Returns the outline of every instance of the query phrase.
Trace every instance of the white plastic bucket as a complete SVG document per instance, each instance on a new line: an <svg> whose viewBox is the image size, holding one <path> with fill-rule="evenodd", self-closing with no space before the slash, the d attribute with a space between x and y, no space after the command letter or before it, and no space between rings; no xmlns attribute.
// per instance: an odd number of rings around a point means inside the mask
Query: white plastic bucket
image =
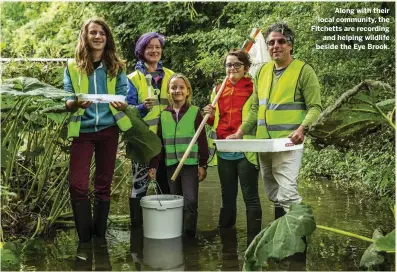
<svg viewBox="0 0 397 272"><path fill-rule="evenodd" d="M172 195L152 195L150 196L146 196L141 199L140 204L142 208L143 222L143 232L145 237L155 239L166 239L178 237L182 235L183 215L183 206L184 202L182 196Z"/></svg>
<svg viewBox="0 0 397 272"><path fill-rule="evenodd" d="M153 239L144 237L143 246L143 263L145 267L145 270L163 270L184 271L184 258L182 242L182 236L170 239Z"/></svg>

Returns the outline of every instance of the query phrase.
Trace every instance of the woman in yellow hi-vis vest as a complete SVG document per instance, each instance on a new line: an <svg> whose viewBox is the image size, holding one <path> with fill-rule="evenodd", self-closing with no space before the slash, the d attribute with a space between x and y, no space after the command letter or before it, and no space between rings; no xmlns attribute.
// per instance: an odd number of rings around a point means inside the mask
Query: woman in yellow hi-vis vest
<svg viewBox="0 0 397 272"><path fill-rule="evenodd" d="M124 112L127 107L127 102L93 103L89 101L79 101L75 95L94 94L101 94L126 95L127 91L127 78L123 69L124 63L116 54L114 39L109 27L102 19L90 19L84 23L81 29L77 46L75 52L75 59L69 60L64 75L64 89L74 94L66 100L66 110L72 113L68 126L68 138L73 139L70 154L69 187L75 223L80 242L87 242L91 240L92 233L99 237L105 237L107 221L110 205L110 189L115 166L119 129L125 131L131 128L131 122ZM95 171L94 192L95 198L93 216L91 214L91 205L89 197L89 180L91 159L95 152Z"/></svg>
<svg viewBox="0 0 397 272"><path fill-rule="evenodd" d="M234 226L236 222L238 185L239 180L246 208L247 230L247 243L249 244L256 235L260 232L261 228L262 211L258 191L258 179L259 171L257 157L256 153L250 152L217 152L214 156L213 161L217 161L222 197L222 205L219 217L219 225L221 234L225 232L224 228L230 228ZM235 133L247 116L251 105L251 99L253 92L253 84L251 78L246 75L251 65L250 59L248 54L241 50L231 50L227 55L224 61L225 70L228 77L225 87L215 107L210 104L204 108L204 113L210 113L211 117L207 122L212 128L209 141L211 150L212 139L224 139L230 135ZM255 127L251 132L246 134L244 138L255 138ZM219 84L215 89L212 96L214 97L219 90Z"/></svg>
<svg viewBox="0 0 397 272"><path fill-rule="evenodd" d="M171 76L174 72L162 66L160 61L164 44L164 37L155 32L150 32L142 35L138 40L135 49L135 53L138 59L134 72L128 75L128 90L127 101L129 105L136 105L142 117L146 122L154 133L156 134L161 111L165 109L169 104L167 96L167 84ZM138 228L142 226L142 211L140 205L140 199L146 195L148 180L148 165L132 162L133 179L133 185L129 202L130 207L131 227ZM167 177L164 160L160 164L159 170L157 173L157 181L163 194L169 193L169 189L167 181Z"/></svg>
<svg viewBox="0 0 397 272"><path fill-rule="evenodd" d="M188 79L183 74L174 74L171 78L168 84L168 91L172 106L168 106L160 115L160 122L157 133L163 143L163 152L151 160L149 174L150 178L155 178L160 159L164 158L167 166L167 176L171 194L183 196L184 200L183 228L186 236L194 237L196 233L198 210L198 193L199 183L206 178L207 161L209 156L208 151L208 145L204 129L202 130L188 157L186 159L177 179L173 182L171 178L195 134L203 119L198 107L191 105L192 92L192 88Z"/></svg>

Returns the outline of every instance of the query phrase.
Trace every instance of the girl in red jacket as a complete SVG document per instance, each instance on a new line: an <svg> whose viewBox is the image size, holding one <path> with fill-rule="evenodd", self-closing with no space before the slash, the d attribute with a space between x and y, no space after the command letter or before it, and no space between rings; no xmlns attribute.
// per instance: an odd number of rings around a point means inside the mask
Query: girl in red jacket
<svg viewBox="0 0 397 272"><path fill-rule="evenodd" d="M247 224L247 239L249 244L251 241L261 229L262 212L258 192L258 175L259 173L256 153L228 152L220 152L218 151L213 161L217 161L219 178L220 178L222 199L222 205L219 218L219 227L224 228L230 228L234 226L236 222L236 218L238 185L239 180L246 208ZM211 114L211 118L207 122L212 128L212 132L210 138L217 139L226 139L227 136L234 134L241 125L243 120L248 114L251 102L251 98L253 93L253 84L250 77L246 75L251 64L248 54L241 50L232 50L227 55L224 61L225 70L228 78L224 89L215 108L210 104L204 108L204 112ZM219 90L220 86L218 86L214 89L213 98ZM255 136L255 130L251 133Z"/></svg>

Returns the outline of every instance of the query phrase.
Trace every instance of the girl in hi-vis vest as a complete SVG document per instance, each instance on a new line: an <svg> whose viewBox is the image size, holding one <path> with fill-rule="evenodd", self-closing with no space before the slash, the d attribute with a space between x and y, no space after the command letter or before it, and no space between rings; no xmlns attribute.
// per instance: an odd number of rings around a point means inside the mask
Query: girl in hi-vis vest
<svg viewBox="0 0 397 272"><path fill-rule="evenodd" d="M149 32L144 34L138 39L135 49L135 54L138 59L134 72L128 75L128 90L127 101L129 105L135 105L139 111L143 119L149 126L150 130L156 133L160 114L169 104L167 96L167 84L171 76L174 72L162 66L161 59L162 55L162 51L165 41L163 36L155 32ZM140 199L146 194L148 183L148 165L132 162L133 184L129 200L131 224L131 228L138 228L142 227L142 210L140 206ZM163 193L169 193L166 170L164 160L161 160L157 175L157 181Z"/></svg>
<svg viewBox="0 0 397 272"><path fill-rule="evenodd" d="M168 94L171 104L160 115L160 122L157 133L163 144L163 150L159 155L152 159L149 165L149 174L150 178L155 179L159 161L164 157L167 168L168 183L170 187L171 194L184 196L184 213L183 228L186 236L194 237L196 232L198 212L198 191L199 183L205 179L207 174L208 147L205 130L202 130L198 138L184 164L176 180L172 183L171 178L203 119L198 107L191 105L192 91L191 85L188 79L182 74L174 74L168 83Z"/></svg>
<svg viewBox="0 0 397 272"><path fill-rule="evenodd" d="M239 180L246 208L247 230L247 244L249 245L253 238L260 232L261 228L262 211L258 191L258 178L259 172L256 152L218 152L213 153L212 165L217 164L219 177L221 186L222 202L219 218L219 226L222 234L225 228L232 228L236 223L238 184ZM224 60L225 71L228 78L225 86L215 107L210 104L204 108L204 112L212 115L206 123L212 127L209 138L210 150L215 148L212 142L213 139L225 139L230 135L235 133L247 116L250 109L253 91L253 83L251 79L247 74L251 64L248 54L239 49L230 51ZM244 138L248 139L255 138L255 128L251 132L246 134ZM212 94L212 101L219 90L220 84L214 90Z"/></svg>
<svg viewBox="0 0 397 272"><path fill-rule="evenodd" d="M102 19L90 19L84 23L81 29L75 53L75 59L69 60L64 75L64 89L74 95L67 98L66 108L71 114L68 126L68 138L73 139L70 152L69 185L73 213L77 231L80 242L90 242L93 233L98 237L104 237L105 235L110 204L110 193L116 158L119 130L125 131L131 128L131 122L124 112L127 107L127 102L93 103L89 101L79 101L75 95L92 94L109 94L126 96L127 88L127 77L123 70L124 62L116 54L115 42L109 27ZM91 159L95 152L94 201L94 207L93 216L91 212L91 204L89 194L89 182Z"/></svg>

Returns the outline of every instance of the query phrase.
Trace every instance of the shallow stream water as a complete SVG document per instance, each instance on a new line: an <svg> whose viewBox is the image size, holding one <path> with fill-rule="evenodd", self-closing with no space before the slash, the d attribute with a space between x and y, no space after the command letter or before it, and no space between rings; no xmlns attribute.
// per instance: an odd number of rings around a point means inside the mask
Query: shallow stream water
<svg viewBox="0 0 397 272"><path fill-rule="evenodd" d="M107 234L107 244L94 240L92 244L87 246L78 246L75 229L59 230L54 238L37 238L24 252L21 259L20 271L35 270L89 270L102 271L107 270L126 271L149 270L212 270L233 271L242 270L246 246L246 227L245 208L240 191L238 198L238 214L236 228L219 232L217 226L220 204L220 186L215 168L209 170L208 178L200 184L198 229L196 239L187 239L183 237L165 240L156 240L144 238L140 230L130 231L127 223L123 225L110 225ZM382 206L376 201L359 195L352 191L343 190L330 181L305 181L298 186L304 202L312 206L317 224L336 228L356 233L370 238L377 227L382 227L387 233L394 228L394 218L388 207ZM300 270L315 271L360 270L359 264L362 254L370 243L318 229L308 239L308 248L306 257L301 256L281 262L271 262L267 270ZM261 180L259 187L263 212L262 228L274 219L273 205L266 198ZM111 214L129 214L128 198L113 198ZM128 195L127 188L121 195Z"/></svg>

